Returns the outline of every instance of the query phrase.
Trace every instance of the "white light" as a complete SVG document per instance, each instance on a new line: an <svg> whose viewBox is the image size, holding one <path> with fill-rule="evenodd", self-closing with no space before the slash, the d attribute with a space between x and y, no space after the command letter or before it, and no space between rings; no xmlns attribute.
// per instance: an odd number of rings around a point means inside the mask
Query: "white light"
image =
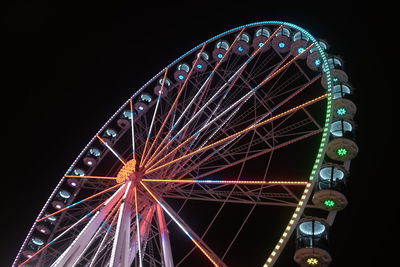
<svg viewBox="0 0 400 267"><path fill-rule="evenodd" d="M57 204L56 207L57 209L61 209L61 205L59 204Z"/></svg>
<svg viewBox="0 0 400 267"><path fill-rule="evenodd" d="M75 187L77 184L75 182L71 182L71 185Z"/></svg>
<svg viewBox="0 0 400 267"><path fill-rule="evenodd" d="M308 235L318 235L322 234L325 230L325 225L317 221L307 221L300 224L299 228L302 233ZM314 227L313 225L314 223Z"/></svg>
<svg viewBox="0 0 400 267"><path fill-rule="evenodd" d="M87 164L91 166L93 163L92 161L88 161Z"/></svg>

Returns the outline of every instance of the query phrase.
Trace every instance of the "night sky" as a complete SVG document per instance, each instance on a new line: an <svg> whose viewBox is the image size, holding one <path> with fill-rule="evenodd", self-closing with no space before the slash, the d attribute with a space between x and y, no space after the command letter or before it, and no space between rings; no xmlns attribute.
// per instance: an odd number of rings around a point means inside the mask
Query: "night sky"
<svg viewBox="0 0 400 267"><path fill-rule="evenodd" d="M356 139L360 149L359 155L352 163L348 187L349 206L339 213L332 229L332 267L345 266L384 266L381 261L391 262L392 255L385 249L394 238L395 217L399 210L390 192L396 190L398 175L391 161L397 154L394 147L397 142L392 136L396 121L393 117L394 93L399 88L389 84L388 64L398 51L390 23L376 22L376 17L386 14L387 6L376 7L371 5L353 6L338 2L328 9L316 8L318 3L306 3L271 5L269 1L216 4L197 1L171 4L169 0L161 4L153 3L143 6L122 3L104 4L54 4L43 1L32 3L14 1L2 10L3 44L1 102L2 170L1 221L0 266L10 266L32 224L54 187L81 150L115 110L138 88L176 58L198 44L226 30L252 22L271 20L281 20L296 24L310 31L315 37L326 40L331 46L329 53L339 55L344 59L346 72L355 90L355 100L358 110L355 120L357 124Z"/></svg>

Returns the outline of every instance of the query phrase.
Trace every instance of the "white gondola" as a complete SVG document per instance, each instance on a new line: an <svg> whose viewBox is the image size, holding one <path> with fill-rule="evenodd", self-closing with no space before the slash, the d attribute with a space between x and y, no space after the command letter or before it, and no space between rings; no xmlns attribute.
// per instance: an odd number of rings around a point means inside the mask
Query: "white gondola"
<svg viewBox="0 0 400 267"><path fill-rule="evenodd" d="M97 163L97 161L101 154L100 150L96 148L92 147L91 149L90 147L86 155L83 159L84 164L89 167L94 167ZM75 187L77 185L74 185L70 183L71 186ZM77 175L81 175L81 174L75 174ZM84 173L82 170L81 171Z"/></svg>
<svg viewBox="0 0 400 267"><path fill-rule="evenodd" d="M270 37L271 33L269 29L265 27L256 29L252 44L254 50L261 49L260 52L264 52L268 51L271 46L271 42L267 42L267 41Z"/></svg>
<svg viewBox="0 0 400 267"><path fill-rule="evenodd" d="M294 260L302 267L319 266L323 267L327 266L331 263L332 259L328 250L328 233L329 227L328 223L324 220L320 218L310 217L305 217L299 221L297 228L296 237L296 251L294 256Z"/></svg>
<svg viewBox="0 0 400 267"><path fill-rule="evenodd" d="M209 57L208 53L203 51L203 52L197 54L197 56L195 60L193 60L194 70L196 71L203 72L207 69Z"/></svg>
<svg viewBox="0 0 400 267"><path fill-rule="evenodd" d="M249 42L250 44L250 35L247 33L242 33L238 38L238 39L235 43L232 49L233 53L237 54L238 55L246 55L248 52L250 47Z"/></svg>
<svg viewBox="0 0 400 267"><path fill-rule="evenodd" d="M184 81L187 77L190 70L190 66L189 65L185 63L180 63L182 64L179 64L174 74L174 77L176 81L180 83Z"/></svg>
<svg viewBox="0 0 400 267"><path fill-rule="evenodd" d="M272 46L277 52L282 53L286 53L290 51L291 44L292 42L290 38L290 33L289 29L285 28L282 28L274 37L272 40Z"/></svg>
<svg viewBox="0 0 400 267"><path fill-rule="evenodd" d="M226 56L225 55L227 52L230 46L228 42L224 40L218 41L212 53L213 57L216 61L225 60L226 60Z"/></svg>

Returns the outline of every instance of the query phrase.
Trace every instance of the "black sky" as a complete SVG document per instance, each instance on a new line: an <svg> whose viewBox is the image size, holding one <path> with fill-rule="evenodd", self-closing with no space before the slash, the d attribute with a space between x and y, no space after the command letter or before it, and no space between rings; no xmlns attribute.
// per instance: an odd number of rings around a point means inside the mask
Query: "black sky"
<svg viewBox="0 0 400 267"><path fill-rule="evenodd" d="M396 121L393 115L396 88L389 83L388 67L397 51L386 12L392 8L381 4L379 8L371 4L355 5L337 2L331 6L318 7L318 3L291 3L282 1L274 5L267 1L234 3L208 2L150 3L140 6L133 0L131 4L121 3L71 4L67 2L56 5L49 1L33 2L14 1L2 10L3 46L2 61L4 77L1 88L2 184L1 225L3 230L0 246L0 266L9 266L38 213L62 175L92 136L129 96L155 74L183 53L215 35L234 27L257 21L280 20L294 23L310 31L315 37L327 40L331 47L329 52L340 56L344 59L346 71L354 88L357 107L357 140L361 153L352 163L348 192L349 206L339 214L332 230L333 266L384 266L380 261L393 261L385 246L394 236L395 215L399 210L391 196L396 189L398 176L391 161L396 141L392 138ZM376 19L383 15L384 21Z"/></svg>

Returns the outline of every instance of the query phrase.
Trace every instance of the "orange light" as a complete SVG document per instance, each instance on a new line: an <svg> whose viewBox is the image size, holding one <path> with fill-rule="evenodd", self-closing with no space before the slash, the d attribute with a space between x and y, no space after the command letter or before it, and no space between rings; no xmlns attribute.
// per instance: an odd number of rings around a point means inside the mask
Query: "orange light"
<svg viewBox="0 0 400 267"><path fill-rule="evenodd" d="M109 179L113 180L117 179L117 177L113 177L97 176L88 176L72 175L66 175L63 177L70 178L81 178L96 179Z"/></svg>
<svg viewBox="0 0 400 267"><path fill-rule="evenodd" d="M130 176L135 172L136 168L136 160L132 159L133 160L129 160L119 171L116 178L116 182L118 183L122 183L126 181L126 180L130 180Z"/></svg>
<svg viewBox="0 0 400 267"><path fill-rule="evenodd" d="M101 141L101 143L105 145L117 158L125 165L126 163L113 149L109 146L107 142L106 142L97 134L96 133L97 138Z"/></svg>

